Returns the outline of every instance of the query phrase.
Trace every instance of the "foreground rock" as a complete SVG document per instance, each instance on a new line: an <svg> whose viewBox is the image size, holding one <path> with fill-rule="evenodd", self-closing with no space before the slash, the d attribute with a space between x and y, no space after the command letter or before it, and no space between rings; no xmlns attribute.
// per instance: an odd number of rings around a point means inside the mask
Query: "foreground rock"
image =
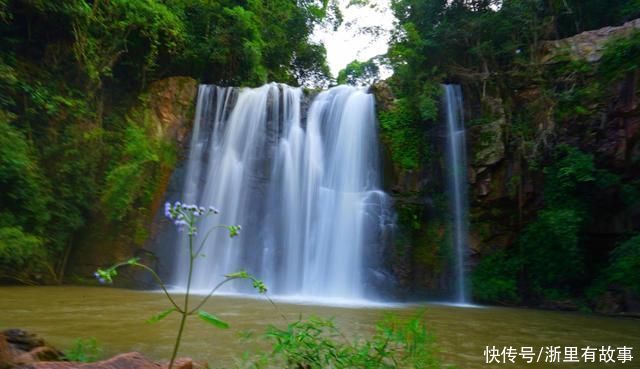
<svg viewBox="0 0 640 369"><path fill-rule="evenodd" d="M0 369L11 368L22 365L40 361L53 361L62 360L63 353L50 346L41 338L35 335L19 329L9 329L4 331L0 332Z"/></svg>
<svg viewBox="0 0 640 369"><path fill-rule="evenodd" d="M16 369L162 369L168 367L168 363L157 363L148 359L141 354L136 352L131 352L118 355L112 358L106 360L93 363L61 362L36 362L29 364L16 367ZM174 364L173 369L192 369L193 365L192 360L187 358L177 359Z"/></svg>
<svg viewBox="0 0 640 369"><path fill-rule="evenodd" d="M92 363L84 363L64 361L64 354L60 351L47 344L45 340L38 336L20 329L8 329L0 333L0 369L163 369L168 367L168 363L158 363L150 360L139 353L135 352L121 354L106 360ZM190 358L179 358L174 364L173 369L191 369L195 366Z"/></svg>

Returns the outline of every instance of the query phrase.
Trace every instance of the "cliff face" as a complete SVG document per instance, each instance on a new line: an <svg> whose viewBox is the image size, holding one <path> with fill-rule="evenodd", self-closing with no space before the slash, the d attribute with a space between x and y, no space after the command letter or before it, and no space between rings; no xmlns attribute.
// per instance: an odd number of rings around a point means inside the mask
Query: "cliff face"
<svg viewBox="0 0 640 369"><path fill-rule="evenodd" d="M140 176L148 176L148 180L143 182L145 192L149 194L130 215L120 221L114 221L98 208L92 213L87 225L83 230L70 256L68 274L80 278L91 275L96 268L120 261L126 260L134 256L142 257L148 265L154 265L157 261L153 253L143 247L146 240L155 236L157 224L153 220L165 196L173 170L184 150L192 122L198 85L197 81L188 77L172 77L152 83L145 93L141 94L126 115L126 121L133 126L140 128L149 142L160 151L175 152L175 158L171 160L157 159L145 164L145 171L136 174ZM131 279L147 280L134 272L120 282L131 286ZM124 155L123 162L134 159Z"/></svg>
<svg viewBox="0 0 640 369"><path fill-rule="evenodd" d="M505 246L510 243L517 232L541 205L543 200L544 182L539 168L530 168L535 164L548 164L549 151L563 143L593 154L596 166L618 175L624 180L631 180L639 175L637 162L640 158L640 117L638 84L638 69L627 73L619 80L606 79L603 83L597 74L588 74L583 84L589 86L601 83L598 99L583 98L578 102L585 107L576 114L562 114L567 107L547 96L542 84L532 84L519 89L498 92L498 96L468 96L478 101L469 104L482 106L485 111L468 111L471 120L477 114L495 117L489 123L468 127L470 160L469 177L471 199L472 249L476 253L488 248ZM569 60L573 63L584 63L597 71L606 43L617 37L627 36L640 27L640 20L636 20L619 27L611 27L582 33L569 38L545 43L541 60L545 68L555 68ZM612 242L633 229L634 214L614 214L614 217L603 218L596 215L588 233L604 237L603 242ZM518 138L517 109L530 109L534 118L530 142ZM564 89L566 72L546 82L555 90ZM504 95L509 95L510 101L504 102ZM534 164L533 156L540 162ZM474 89L470 83L467 88Z"/></svg>
<svg viewBox="0 0 640 369"><path fill-rule="evenodd" d="M485 256L514 246L525 228L545 205L545 170L554 163L554 150L566 144L592 156L598 170L615 175L625 185L640 177L640 117L638 83L638 70L632 70L615 79L601 72L601 60L609 42L619 37L632 35L640 26L640 19L620 26L587 32L565 39L543 43L535 59L537 78L506 72L500 76L491 76L487 87L487 80L451 75L448 80L461 84L463 89L467 135L470 237L468 270L472 271ZM424 160L418 170L405 170L393 165L386 166L387 188L394 196L399 216L398 234L390 263L401 285L411 291L439 290L445 293L450 284L450 257L447 218L440 213L448 211L445 204L447 196L443 178L443 119L424 122L424 144L431 146L434 159ZM606 260L614 246L640 227L639 211L630 211L619 204L622 195L611 190L597 195L610 202L610 210L591 215L581 239L591 258ZM374 89L381 110L389 110L393 100L383 84ZM616 301L618 311L633 304L629 301ZM534 303L556 307L548 300ZM587 269L597 262L587 260Z"/></svg>

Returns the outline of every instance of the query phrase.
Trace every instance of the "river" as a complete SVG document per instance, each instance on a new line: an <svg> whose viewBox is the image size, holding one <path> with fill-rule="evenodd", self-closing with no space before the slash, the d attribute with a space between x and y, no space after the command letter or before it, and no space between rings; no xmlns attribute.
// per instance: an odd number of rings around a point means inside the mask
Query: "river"
<svg viewBox="0 0 640 369"><path fill-rule="evenodd" d="M634 347L632 362L618 366L633 368L640 362L640 320L597 316L588 314L494 307L461 307L433 304L410 304L338 307L285 302L276 302L279 312L266 300L243 297L219 296L207 303L205 309L230 323L231 328L227 330L216 329L195 318L187 322L187 330L179 356L190 356L199 361L208 361L212 367L231 367L244 352L255 350L264 343L258 338L270 323L283 328L286 324L282 314L290 321L310 316L332 317L348 336L365 336L373 331L376 321L391 313L402 317L422 313L429 329L435 334L443 361L461 368L486 368L493 367L526 368L602 368L603 364L527 364L520 360L514 364L486 365L483 352L487 346L520 348L527 345L538 349L545 346L577 347L626 346ZM167 308L168 303L162 294L104 287L61 286L57 287L0 287L0 328L18 327L41 335L51 344L63 350L70 347L77 338L95 337L106 355L137 350L157 360L169 358L178 323L177 314L155 324L144 323L151 316ZM250 330L256 339L244 340L240 337Z"/></svg>

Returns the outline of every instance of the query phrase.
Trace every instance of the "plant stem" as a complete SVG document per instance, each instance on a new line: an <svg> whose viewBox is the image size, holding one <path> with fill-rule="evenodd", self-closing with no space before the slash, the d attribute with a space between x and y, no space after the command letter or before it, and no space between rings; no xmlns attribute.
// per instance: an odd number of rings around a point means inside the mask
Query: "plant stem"
<svg viewBox="0 0 640 369"><path fill-rule="evenodd" d="M178 312L182 313L183 311L177 304L172 297L166 288L165 284L154 270L143 264L139 263L135 262L137 263L131 264L132 266L136 266L146 270L151 274L166 296ZM128 265L128 263L123 263L123 265Z"/></svg>
<svg viewBox="0 0 640 369"><path fill-rule="evenodd" d="M184 307L181 313L182 316L174 348L168 369L172 369L175 361L181 340L185 324L188 315L188 308L190 289L192 274L194 258L193 249L193 235L189 233L189 268L187 284L185 295Z"/></svg>

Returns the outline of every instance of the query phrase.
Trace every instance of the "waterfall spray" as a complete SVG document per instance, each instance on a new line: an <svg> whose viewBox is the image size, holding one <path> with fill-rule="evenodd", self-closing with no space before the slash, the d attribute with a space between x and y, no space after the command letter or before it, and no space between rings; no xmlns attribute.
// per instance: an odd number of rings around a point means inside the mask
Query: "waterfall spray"
<svg viewBox="0 0 640 369"><path fill-rule="evenodd" d="M371 270L377 263L379 245L390 214L390 199L381 189L379 150L373 96L361 89L345 86L336 87L316 95L305 115L303 107L305 97L300 89L272 83L255 89L244 89L200 86L183 195L184 201L215 206L220 210L222 224L242 224L243 235L233 240L212 234L206 243L203 260L198 261L193 274L193 289L206 289L220 280L225 273L243 268L262 279L276 295L318 298L361 299L370 297L366 288ZM176 267L173 274L173 284L179 288L184 280L184 271ZM231 285L227 292L244 292L241 285ZM175 266L184 265L179 259L187 257L179 250Z"/></svg>

